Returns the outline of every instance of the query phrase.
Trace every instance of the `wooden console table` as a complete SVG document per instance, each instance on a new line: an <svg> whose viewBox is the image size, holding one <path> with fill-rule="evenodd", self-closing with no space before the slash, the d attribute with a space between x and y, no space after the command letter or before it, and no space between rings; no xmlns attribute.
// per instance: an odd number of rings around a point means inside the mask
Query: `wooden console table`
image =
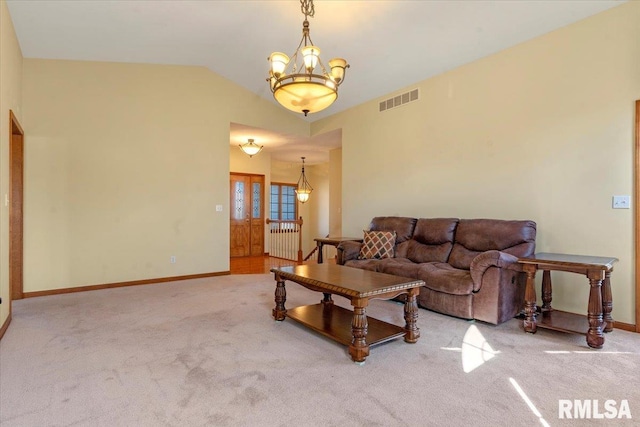
<svg viewBox="0 0 640 427"><path fill-rule="evenodd" d="M538 327L561 331L586 334L586 340L588 345L593 348L601 349L605 341L603 332L611 332L613 328L612 309L612 299L610 277L613 270L613 265L619 259L610 257L600 257L551 253L537 253L533 257L525 258L519 258L518 262L522 264L527 276L525 295L525 317L523 325L526 332L535 333ZM590 288L587 316L555 310L551 307L552 295L551 271L561 271L582 274L588 277ZM537 270L543 270L542 291L542 307L538 308L536 304L535 277Z"/></svg>
<svg viewBox="0 0 640 427"><path fill-rule="evenodd" d="M324 238L315 238L317 245L318 252L317 263L322 265L323 261L323 254L322 249L325 244L331 245L337 247L341 242L346 241L350 241L363 242L363 238L345 237L328 237Z"/></svg>

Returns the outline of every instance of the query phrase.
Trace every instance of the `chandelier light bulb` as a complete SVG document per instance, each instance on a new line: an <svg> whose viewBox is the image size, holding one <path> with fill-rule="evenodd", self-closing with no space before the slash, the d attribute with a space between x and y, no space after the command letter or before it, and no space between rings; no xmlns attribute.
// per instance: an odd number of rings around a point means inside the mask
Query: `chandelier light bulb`
<svg viewBox="0 0 640 427"><path fill-rule="evenodd" d="M334 58L329 61L329 65L331 69L331 74L334 80L338 85L344 79L345 70L348 66L347 61L342 58Z"/></svg>
<svg viewBox="0 0 640 427"><path fill-rule="evenodd" d="M317 65L319 60L320 50L317 46L305 46L302 50L303 59L304 59L305 68L308 73L312 73Z"/></svg>
<svg viewBox="0 0 640 427"><path fill-rule="evenodd" d="M270 55L269 60L271 63L271 71L274 77L279 78L283 74L289 62L289 58L286 54L279 52L274 52Z"/></svg>

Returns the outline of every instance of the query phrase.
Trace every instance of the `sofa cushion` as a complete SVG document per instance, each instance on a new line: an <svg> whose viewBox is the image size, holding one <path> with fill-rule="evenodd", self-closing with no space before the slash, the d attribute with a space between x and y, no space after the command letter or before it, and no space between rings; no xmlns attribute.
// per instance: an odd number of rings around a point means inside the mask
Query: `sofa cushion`
<svg viewBox="0 0 640 427"><path fill-rule="evenodd" d="M416 278L425 282L425 287L437 291L449 294L458 295L467 295L473 293L473 281L470 272L467 270L455 268L446 263L439 263L426 263L420 264L420 268L418 269Z"/></svg>
<svg viewBox="0 0 640 427"><path fill-rule="evenodd" d="M407 258L408 249L410 244L413 240L409 240L399 243L396 244L395 253L395 257L398 258Z"/></svg>
<svg viewBox="0 0 640 427"><path fill-rule="evenodd" d="M382 260L381 261L378 266L378 271L384 273L390 274L398 276L407 277L415 279L417 277L418 271L421 265L413 262L406 258L390 258Z"/></svg>
<svg viewBox="0 0 640 427"><path fill-rule="evenodd" d="M396 240L396 231L364 231L364 239L357 259L377 259L390 258L394 257L394 251Z"/></svg>
<svg viewBox="0 0 640 427"><path fill-rule="evenodd" d="M417 263L430 262L446 262L453 246L454 236L457 224L459 220L455 218L444 218L426 219L422 218L417 220L413 236L408 245L406 257L412 261Z"/></svg>
<svg viewBox="0 0 640 427"><path fill-rule="evenodd" d="M349 260L345 262L345 266L357 268L372 271L378 271L378 266L381 260L375 259L368 259L364 260Z"/></svg>
<svg viewBox="0 0 640 427"><path fill-rule="evenodd" d="M412 237L417 220L415 218L403 217L374 217L370 224L369 230L374 231L396 231L396 244L398 244L408 240Z"/></svg>
<svg viewBox="0 0 640 427"><path fill-rule="evenodd" d="M526 220L505 220L483 219L460 219L455 234L455 241L448 262L454 267L461 269L469 269L472 261L478 254L490 250L499 250L519 257L532 255L535 249L536 226L535 222Z"/></svg>

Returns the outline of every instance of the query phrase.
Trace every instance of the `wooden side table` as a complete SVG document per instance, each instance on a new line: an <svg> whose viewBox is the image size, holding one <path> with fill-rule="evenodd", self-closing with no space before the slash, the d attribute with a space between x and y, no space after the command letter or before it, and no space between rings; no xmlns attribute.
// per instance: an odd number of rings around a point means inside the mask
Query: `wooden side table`
<svg viewBox="0 0 640 427"><path fill-rule="evenodd" d="M323 261L323 253L322 249L325 244L331 245L337 247L341 242L346 241L350 241L363 242L363 238L345 237L327 237L325 238L316 238L314 239L317 245L318 251L317 263L322 265Z"/></svg>
<svg viewBox="0 0 640 427"><path fill-rule="evenodd" d="M613 270L613 265L619 259L610 257L600 257L551 253L537 253L532 257L518 259L527 275L525 295L525 317L523 325L526 332L535 333L538 327L568 332L582 333L586 335L587 344L593 348L602 348L604 341L603 332L609 332L613 330L612 307L612 299L610 277ZM590 288L587 316L555 310L551 307L552 295L551 271L561 271L582 274L588 277ZM536 304L535 277L537 270L543 270L542 293L542 307L538 308Z"/></svg>

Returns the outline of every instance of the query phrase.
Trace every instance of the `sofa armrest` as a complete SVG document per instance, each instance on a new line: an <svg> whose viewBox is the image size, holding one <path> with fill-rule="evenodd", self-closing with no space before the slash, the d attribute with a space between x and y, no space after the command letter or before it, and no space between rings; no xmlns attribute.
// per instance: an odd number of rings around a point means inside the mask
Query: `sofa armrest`
<svg viewBox="0 0 640 427"><path fill-rule="evenodd" d="M344 265L345 262L349 260L354 260L358 258L362 244L361 242L353 241L342 241L337 247L337 256L336 263L339 265Z"/></svg>
<svg viewBox="0 0 640 427"><path fill-rule="evenodd" d="M482 284L482 278L487 269L491 267L496 267L515 271L519 272L523 271L521 265L517 262L518 258L516 256L496 250L489 250L478 255L473 259L470 265L470 272L474 287L473 289L476 293L480 288Z"/></svg>

